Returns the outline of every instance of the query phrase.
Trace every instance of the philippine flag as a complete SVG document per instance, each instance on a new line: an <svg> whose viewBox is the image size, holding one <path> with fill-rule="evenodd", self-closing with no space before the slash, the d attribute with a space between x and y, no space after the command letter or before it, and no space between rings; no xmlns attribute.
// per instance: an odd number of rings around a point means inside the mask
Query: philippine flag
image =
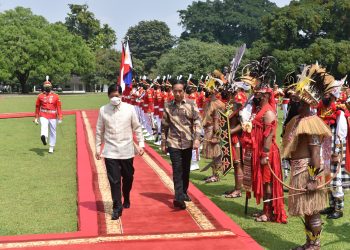
<svg viewBox="0 0 350 250"><path fill-rule="evenodd" d="M122 45L122 54L120 72L120 84L123 90L126 88L128 89L131 88L132 80L132 64L131 55L130 53L128 41L126 41L126 43Z"/></svg>

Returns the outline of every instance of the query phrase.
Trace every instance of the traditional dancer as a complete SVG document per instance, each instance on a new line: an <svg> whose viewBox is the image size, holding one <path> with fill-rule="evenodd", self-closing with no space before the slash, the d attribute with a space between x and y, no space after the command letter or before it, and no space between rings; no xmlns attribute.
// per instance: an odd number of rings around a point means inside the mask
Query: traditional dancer
<svg viewBox="0 0 350 250"><path fill-rule="evenodd" d="M209 81L207 85L207 89L210 94L209 98L209 102L205 104L204 109L203 126L204 132L203 153L203 157L214 161L212 165L212 175L206 178L205 181L207 183L215 182L219 181L219 171L222 165L221 160L220 134L219 118L220 118L219 110L224 111L225 109L225 104L216 97L219 95L218 88L214 85L219 84L217 79L214 78Z"/></svg>
<svg viewBox="0 0 350 250"><path fill-rule="evenodd" d="M320 156L321 154L321 144L323 139L331 136L331 132L328 126L317 116L311 113L310 105L317 104L319 98L324 94L325 86L321 79L317 77L317 74L312 74L308 76L302 75L300 81L296 86L297 91L294 95L294 99L298 98L299 103L298 114L293 117L287 125L285 131L283 139L283 157L290 158L291 168L291 176L288 203L288 211L291 216L303 216L306 236L306 243L295 250L313 250L320 249L320 237L322 229L322 221L319 212L326 206L327 198L327 192L321 187L325 182L325 175L321 166ZM307 75L311 66L307 66L305 72Z"/></svg>
<svg viewBox="0 0 350 250"><path fill-rule="evenodd" d="M326 172L337 176L330 182L332 189L329 195L329 207L322 211L321 214L327 214L327 219L337 219L343 216L344 200L344 190L350 189L350 175L346 171L346 165L350 163L346 156L347 147L348 125L347 118L348 112L343 104L336 105L336 101L340 96L340 91L345 79L341 81L337 81L329 74L325 73L325 69L320 68L317 64L315 71L326 74L325 80L327 83L327 88L323 97L318 106L318 114L331 129L332 133L332 137L330 140L326 140L323 144L323 156ZM341 172L337 168L339 160L342 160L341 165ZM343 153L341 158L340 156L342 151Z"/></svg>

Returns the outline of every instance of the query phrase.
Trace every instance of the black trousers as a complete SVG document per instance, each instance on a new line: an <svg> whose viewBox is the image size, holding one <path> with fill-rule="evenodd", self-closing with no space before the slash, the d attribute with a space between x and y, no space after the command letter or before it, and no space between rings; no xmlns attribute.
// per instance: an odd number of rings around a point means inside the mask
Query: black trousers
<svg viewBox="0 0 350 250"><path fill-rule="evenodd" d="M105 162L108 178L110 184L111 190L111 194L113 202L113 208L122 208L121 191L121 181L122 183L122 189L124 200L130 200L130 192L132 187L134 171L133 162L133 158L127 159L113 159L105 158Z"/></svg>
<svg viewBox="0 0 350 250"><path fill-rule="evenodd" d="M184 199L184 194L187 194L187 192L189 184L189 179L191 162L192 154L192 148L185 149L181 149L173 148L169 147L168 150L172 164L173 174L173 178L175 194L175 200L179 201L183 201Z"/></svg>

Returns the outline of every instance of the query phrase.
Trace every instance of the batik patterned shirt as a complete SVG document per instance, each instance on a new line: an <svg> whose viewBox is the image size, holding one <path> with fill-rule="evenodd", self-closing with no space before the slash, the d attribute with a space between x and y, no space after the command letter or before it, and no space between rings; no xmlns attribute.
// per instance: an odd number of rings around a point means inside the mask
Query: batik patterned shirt
<svg viewBox="0 0 350 250"><path fill-rule="evenodd" d="M200 114L197 106L195 102L191 100L183 100L180 104L176 104L175 100L169 102L165 105L164 112L161 125L162 131L162 142L165 143L169 147L180 149L192 148L194 140L200 140L200 136L202 128Z"/></svg>

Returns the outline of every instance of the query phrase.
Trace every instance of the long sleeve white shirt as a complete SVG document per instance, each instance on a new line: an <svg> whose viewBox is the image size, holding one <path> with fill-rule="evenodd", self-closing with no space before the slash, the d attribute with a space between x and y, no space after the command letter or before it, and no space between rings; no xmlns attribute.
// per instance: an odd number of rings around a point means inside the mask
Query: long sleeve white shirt
<svg viewBox="0 0 350 250"><path fill-rule="evenodd" d="M131 105L123 102L117 107L110 103L100 108L99 115L96 127L96 152L101 152L101 144L104 143L104 146L102 156L106 158L117 159L129 159L135 156L135 152L133 138L134 131L140 147L144 147L144 139L140 123L137 116L134 107Z"/></svg>

